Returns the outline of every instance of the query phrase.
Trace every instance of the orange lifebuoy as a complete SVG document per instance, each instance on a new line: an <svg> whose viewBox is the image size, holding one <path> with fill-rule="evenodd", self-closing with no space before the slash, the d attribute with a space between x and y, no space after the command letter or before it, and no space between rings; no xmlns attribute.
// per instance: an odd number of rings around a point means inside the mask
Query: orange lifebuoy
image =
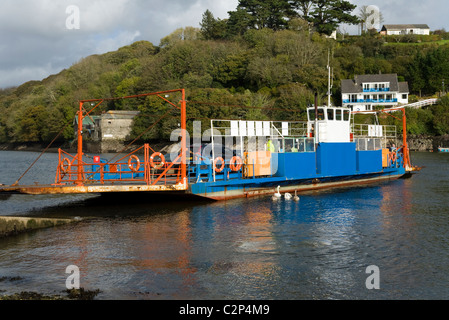
<svg viewBox="0 0 449 320"><path fill-rule="evenodd" d="M389 156L391 163L392 163L396 162L397 156L396 152L390 152Z"/></svg>
<svg viewBox="0 0 449 320"><path fill-rule="evenodd" d="M222 172L225 166L225 162L223 158L221 157L217 157L214 161L214 170L218 173ZM221 161L221 165L218 169L216 165L218 161Z"/></svg>
<svg viewBox="0 0 449 320"><path fill-rule="evenodd" d="M234 156L231 160L230 165L230 169L233 171L239 171L241 168L243 164L243 163L242 159L238 156Z"/></svg>
<svg viewBox="0 0 449 320"><path fill-rule="evenodd" d="M64 158L61 163L60 166L61 171L65 174L66 173L69 171L70 171L71 165L71 163L69 159L68 158Z"/></svg>
<svg viewBox="0 0 449 320"><path fill-rule="evenodd" d="M131 171L136 172L139 170L140 166L140 161L138 157L134 155L131 155L128 161L128 167L129 167ZM132 161L134 160L136 163L136 165L134 166Z"/></svg>
<svg viewBox="0 0 449 320"><path fill-rule="evenodd" d="M159 169L165 165L165 158L161 153L157 152L155 152L150 158L150 166L153 168ZM154 158L157 158L155 157L159 157L161 161L160 162L157 166L154 162Z"/></svg>

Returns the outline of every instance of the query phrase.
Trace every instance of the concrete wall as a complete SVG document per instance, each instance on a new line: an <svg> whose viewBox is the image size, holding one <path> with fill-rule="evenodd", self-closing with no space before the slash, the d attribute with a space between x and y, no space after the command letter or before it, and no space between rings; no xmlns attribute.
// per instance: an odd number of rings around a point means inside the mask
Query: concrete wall
<svg viewBox="0 0 449 320"><path fill-rule="evenodd" d="M19 217L0 217L0 238L25 232L33 230L38 229L53 227L67 224L76 221L71 219L51 219L41 218Z"/></svg>
<svg viewBox="0 0 449 320"><path fill-rule="evenodd" d="M112 140L126 140L131 132L132 129L133 119L101 119L100 123L101 137L101 141Z"/></svg>

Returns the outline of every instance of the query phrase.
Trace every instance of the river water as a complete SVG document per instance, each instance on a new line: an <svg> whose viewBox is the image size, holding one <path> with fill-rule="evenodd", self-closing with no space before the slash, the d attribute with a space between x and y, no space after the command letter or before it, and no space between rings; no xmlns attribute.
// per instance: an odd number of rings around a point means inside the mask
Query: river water
<svg viewBox="0 0 449 320"><path fill-rule="evenodd" d="M30 291L48 294L59 294L66 289L67 266L74 265L80 269L80 286L88 290L100 289L99 300L112 299L252 299L296 300L311 299L449 299L449 201L449 154L427 153L412 153L413 164L426 167L411 178L361 187L353 187L301 194L300 202L284 201L273 202L270 196L221 202L150 202L144 199L100 197L91 195L73 196L34 196L16 195L0 198L0 215L73 218L82 217L81 221L65 226L35 231L0 240L0 295ZM12 184L36 157L38 153L1 151L0 155L1 183ZM45 154L31 171L22 179L21 183L53 182L57 159L57 154ZM379 280L379 289L367 288L374 276ZM367 270L368 266L378 266L378 273Z"/></svg>

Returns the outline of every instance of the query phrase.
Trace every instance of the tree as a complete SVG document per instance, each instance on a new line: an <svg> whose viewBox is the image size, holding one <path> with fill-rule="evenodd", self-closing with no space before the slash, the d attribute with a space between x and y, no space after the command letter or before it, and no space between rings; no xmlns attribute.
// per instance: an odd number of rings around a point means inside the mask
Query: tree
<svg viewBox="0 0 449 320"><path fill-rule="evenodd" d="M295 9L299 11L300 13L300 15L303 19L308 20L310 16L310 12L314 4L314 1L310 0L293 0L292 3Z"/></svg>
<svg viewBox="0 0 449 320"><path fill-rule="evenodd" d="M200 23L201 29L200 33L203 39L206 40L223 39L227 37L227 27L226 29L227 20L215 19L211 11L206 10Z"/></svg>
<svg viewBox="0 0 449 320"><path fill-rule="evenodd" d="M251 17L244 9L238 8L236 9L238 10L228 12L229 14L229 18L227 24L227 29L230 35L241 35L245 34L248 29L250 29L251 23Z"/></svg>
<svg viewBox="0 0 449 320"><path fill-rule="evenodd" d="M231 25L239 25L239 30L242 30L241 26L242 22L247 29L256 29L269 28L275 30L281 30L286 28L288 24L288 19L296 15L289 0L268 0L264 1L260 0L240 0L236 11L230 12L230 21Z"/></svg>
<svg viewBox="0 0 449 320"><path fill-rule="evenodd" d="M203 13L202 20L200 23L201 29L201 34L203 38L203 39L208 40L214 39L214 29L216 21L211 11L207 10Z"/></svg>
<svg viewBox="0 0 449 320"><path fill-rule="evenodd" d="M299 15L303 20L307 22L309 30L309 32L312 26L310 12L313 6L313 1L309 0L293 0L292 3L293 8L297 10Z"/></svg>
<svg viewBox="0 0 449 320"><path fill-rule="evenodd" d="M160 46L161 47L166 47L174 45L182 41L193 40L197 40L199 35L200 31L199 29L192 27L188 26L184 28L179 28L177 29L169 35L161 39Z"/></svg>
<svg viewBox="0 0 449 320"><path fill-rule="evenodd" d="M329 35L338 28L339 23L343 23L354 24L358 23L359 19L350 13L357 7L348 1L340 0L314 0L310 1L298 0L293 2L294 8L302 13L302 17L310 23L312 23L316 30L320 33Z"/></svg>
<svg viewBox="0 0 449 320"><path fill-rule="evenodd" d="M427 92L434 93L442 90L442 84L445 79L449 79L449 62L448 58L449 54L449 47L439 47L431 51L429 51L424 61L423 69L426 82Z"/></svg>
<svg viewBox="0 0 449 320"><path fill-rule="evenodd" d="M423 70L422 68L424 64L424 59L421 53L419 51L418 53L414 58L409 64L407 69L408 73L408 77L410 80L410 88L412 92L419 92L421 96L421 90L425 88L426 82L423 74Z"/></svg>

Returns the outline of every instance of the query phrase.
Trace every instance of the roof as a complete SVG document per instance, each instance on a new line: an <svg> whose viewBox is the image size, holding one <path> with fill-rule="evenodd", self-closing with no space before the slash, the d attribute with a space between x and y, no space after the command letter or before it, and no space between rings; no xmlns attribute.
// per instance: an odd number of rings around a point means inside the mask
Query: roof
<svg viewBox="0 0 449 320"><path fill-rule="evenodd" d="M123 110L110 110L105 113L102 114L102 119L133 119L140 113L139 111Z"/></svg>
<svg viewBox="0 0 449 320"><path fill-rule="evenodd" d="M402 93L409 93L409 89L408 82L399 82L399 92Z"/></svg>
<svg viewBox="0 0 449 320"><path fill-rule="evenodd" d="M389 25L384 25L382 29L383 30L395 30L414 29L430 29L428 25L426 24L391 24Z"/></svg>
<svg viewBox="0 0 449 320"><path fill-rule="evenodd" d="M86 126L91 125L91 126L95 124L94 122L98 119L100 119L100 116L96 116L92 115L94 116L88 116L83 118L83 125ZM74 118L74 124L78 125L78 118L76 115Z"/></svg>
<svg viewBox="0 0 449 320"><path fill-rule="evenodd" d="M374 74L372 75L355 75L354 80L350 79L345 79L341 80L341 89L342 93L362 93L363 91L362 84L372 82L370 83L375 83L390 82L390 91L395 92L401 92L408 93L409 91L407 82L398 82L397 74Z"/></svg>
<svg viewBox="0 0 449 320"><path fill-rule="evenodd" d="M110 110L100 115L91 115L84 117L83 118L83 125L85 126L90 125L94 125L96 120L105 119L117 119L124 120L128 119L131 120L135 118L136 116L140 114L140 112L139 111L115 110ZM78 116L74 117L74 124L78 124Z"/></svg>
<svg viewBox="0 0 449 320"><path fill-rule="evenodd" d="M360 90L355 84L354 80L348 79L345 79L341 80L341 89L342 93L356 93L360 92Z"/></svg>

